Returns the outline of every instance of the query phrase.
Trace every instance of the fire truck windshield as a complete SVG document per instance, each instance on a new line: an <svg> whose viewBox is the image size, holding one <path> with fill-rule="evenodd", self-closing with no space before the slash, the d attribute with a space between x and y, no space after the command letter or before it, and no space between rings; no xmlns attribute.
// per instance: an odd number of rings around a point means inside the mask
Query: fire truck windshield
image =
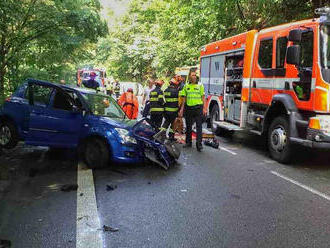
<svg viewBox="0 0 330 248"><path fill-rule="evenodd" d="M330 69L330 39L329 41L330 33L330 25L321 25L320 30L320 52L321 64L322 68L326 69Z"/></svg>

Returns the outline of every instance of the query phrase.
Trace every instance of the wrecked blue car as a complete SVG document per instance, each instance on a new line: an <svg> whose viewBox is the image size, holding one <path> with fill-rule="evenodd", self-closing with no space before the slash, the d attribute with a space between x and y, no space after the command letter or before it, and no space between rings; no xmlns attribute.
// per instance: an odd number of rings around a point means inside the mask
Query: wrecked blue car
<svg viewBox="0 0 330 248"><path fill-rule="evenodd" d="M46 146L53 148L72 148L77 149L79 155L89 168L99 168L107 166L109 162L116 163L140 163L148 159L160 165L166 169L179 157L180 151L176 145L165 140L158 140L154 138L155 132L147 119L136 121L128 119L120 107L113 98L87 89L71 87L33 79L28 79L11 97L6 100L0 111L0 146L6 149L14 148L20 140L29 145Z"/></svg>

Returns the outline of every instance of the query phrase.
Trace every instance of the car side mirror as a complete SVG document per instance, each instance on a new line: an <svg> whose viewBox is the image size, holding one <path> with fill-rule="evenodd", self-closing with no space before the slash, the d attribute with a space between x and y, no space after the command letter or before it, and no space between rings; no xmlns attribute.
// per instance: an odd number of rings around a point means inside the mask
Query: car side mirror
<svg viewBox="0 0 330 248"><path fill-rule="evenodd" d="M300 65L300 51L301 49L299 45L293 45L287 48L287 53L286 58L287 64L290 64L298 66Z"/></svg>
<svg viewBox="0 0 330 248"><path fill-rule="evenodd" d="M294 42L299 42L297 43L301 42L302 36L302 30L300 29L293 29L295 30L291 30L289 33L289 35L288 40Z"/></svg>

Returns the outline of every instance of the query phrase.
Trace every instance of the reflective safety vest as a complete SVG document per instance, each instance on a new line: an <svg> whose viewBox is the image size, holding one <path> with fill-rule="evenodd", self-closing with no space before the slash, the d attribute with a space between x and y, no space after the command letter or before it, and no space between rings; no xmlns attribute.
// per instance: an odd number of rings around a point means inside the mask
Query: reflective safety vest
<svg viewBox="0 0 330 248"><path fill-rule="evenodd" d="M189 106L203 105L203 97L205 93L204 92L204 86L201 84L193 84L189 83L185 85L183 89L180 93L182 94L179 94L186 97L186 105Z"/></svg>
<svg viewBox="0 0 330 248"><path fill-rule="evenodd" d="M164 97L163 92L160 87L160 86L157 85L154 90L153 89L150 93L150 100L149 98L150 106L150 112L154 114L161 113L163 113L164 109L164 105L163 107L164 101Z"/></svg>
<svg viewBox="0 0 330 248"><path fill-rule="evenodd" d="M170 86L164 91L165 103L164 107L165 112L170 113L177 113L178 111L178 101L179 89L176 88L172 86Z"/></svg>

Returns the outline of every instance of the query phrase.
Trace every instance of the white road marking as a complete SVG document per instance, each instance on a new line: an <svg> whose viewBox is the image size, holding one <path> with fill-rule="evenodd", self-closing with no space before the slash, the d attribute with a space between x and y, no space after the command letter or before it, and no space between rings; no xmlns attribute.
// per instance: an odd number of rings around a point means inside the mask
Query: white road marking
<svg viewBox="0 0 330 248"><path fill-rule="evenodd" d="M300 183L299 182L292 179L277 172L273 171L271 171L271 173L277 176L294 184L306 190L323 198L329 201L330 201L330 196L327 195L319 191L305 185Z"/></svg>
<svg viewBox="0 0 330 248"><path fill-rule="evenodd" d="M237 155L238 154L224 147L219 146L219 149L227 152L233 155Z"/></svg>
<svg viewBox="0 0 330 248"><path fill-rule="evenodd" d="M76 237L76 247L79 248L91 248L89 247L102 248L103 246L103 242L101 232L100 220L98 215L96 199L92 170L87 169L85 165L79 163L78 166L77 185L78 183L77 198L77 214Z"/></svg>

